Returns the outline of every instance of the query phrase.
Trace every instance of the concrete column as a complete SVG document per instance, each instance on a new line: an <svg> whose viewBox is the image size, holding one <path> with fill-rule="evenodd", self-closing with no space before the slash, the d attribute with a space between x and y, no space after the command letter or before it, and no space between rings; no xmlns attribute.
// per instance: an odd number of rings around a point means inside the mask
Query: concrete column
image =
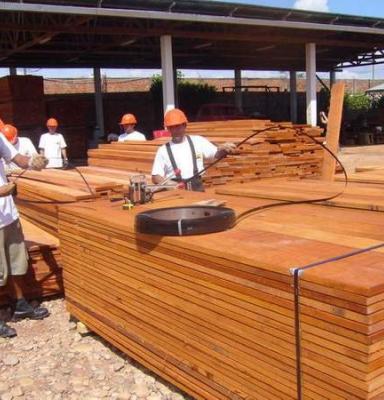
<svg viewBox="0 0 384 400"><path fill-rule="evenodd" d="M12 77L13 76L17 75L17 68L15 67L10 67L9 69L9 73Z"/></svg>
<svg viewBox="0 0 384 400"><path fill-rule="evenodd" d="M178 85L177 68L174 68L174 101L175 107L178 107L179 103L178 90Z"/></svg>
<svg viewBox="0 0 384 400"><path fill-rule="evenodd" d="M242 90L241 88L235 88L242 85L241 76L241 70L237 69L234 70L235 96L235 105L241 112L243 107Z"/></svg>
<svg viewBox="0 0 384 400"><path fill-rule="evenodd" d="M102 90L102 86L100 68L93 68L94 83L95 97L96 119L97 124L99 132L97 132L95 128L94 134L94 138L93 136L94 141L97 141L99 137L104 137L104 122L103 107Z"/></svg>
<svg viewBox="0 0 384 400"><path fill-rule="evenodd" d="M314 126L318 125L317 124L317 108L316 85L316 43L307 43L306 46L306 106L307 124Z"/></svg>
<svg viewBox="0 0 384 400"><path fill-rule="evenodd" d="M291 71L289 72L290 76L290 118L293 123L297 123L297 75L296 71Z"/></svg>
<svg viewBox="0 0 384 400"><path fill-rule="evenodd" d="M332 87L336 82L336 71L332 70L331 72L330 70L330 90Z"/></svg>
<svg viewBox="0 0 384 400"><path fill-rule="evenodd" d="M163 107L164 113L169 110L175 108L174 83L173 57L172 54L172 37L169 35L164 35L160 37L161 55L162 77L163 103Z"/></svg>

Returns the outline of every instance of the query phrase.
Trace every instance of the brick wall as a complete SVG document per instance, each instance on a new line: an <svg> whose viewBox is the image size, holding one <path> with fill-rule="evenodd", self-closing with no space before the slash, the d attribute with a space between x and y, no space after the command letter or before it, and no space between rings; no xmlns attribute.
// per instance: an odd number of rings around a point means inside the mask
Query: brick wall
<svg viewBox="0 0 384 400"><path fill-rule="evenodd" d="M93 79L89 78L77 79L44 79L44 94L50 94L92 93L94 93ZM149 90L151 83L151 78L102 78L102 84L103 92L107 93L128 92L145 92ZM278 79L254 79L242 78L242 85L247 86L271 86L278 87L280 91L289 91L289 79L284 78ZM384 83L384 80L370 80L348 79L343 81L346 83L346 92L352 94L359 93L363 93L368 89L379 84ZM229 87L234 85L234 79L188 79L188 81L198 83L205 83L214 86L218 91L222 91L223 87ZM305 92L306 79L297 79L297 88L298 92ZM317 86L318 92L322 87L321 82L317 82ZM326 79L322 81L329 87L329 80ZM249 89L249 91L254 91L254 89Z"/></svg>

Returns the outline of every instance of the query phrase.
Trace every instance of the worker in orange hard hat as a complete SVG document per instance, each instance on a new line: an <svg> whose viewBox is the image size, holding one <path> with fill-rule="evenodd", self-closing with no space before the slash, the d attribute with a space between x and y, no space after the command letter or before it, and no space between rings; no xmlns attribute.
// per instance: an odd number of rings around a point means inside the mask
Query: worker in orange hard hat
<svg viewBox="0 0 384 400"><path fill-rule="evenodd" d="M35 147L30 139L26 137L19 137L17 128L9 124L5 124L2 130L2 132L9 142L12 144L19 154L30 157L34 156L38 154ZM5 169L10 172L19 168L14 162L10 162L5 164Z"/></svg>
<svg viewBox="0 0 384 400"><path fill-rule="evenodd" d="M44 155L49 161L47 168L65 168L68 166L67 147L66 143L62 134L57 132L58 125L58 121L54 118L49 118L46 123L48 130L48 132L41 135L39 145L40 154Z"/></svg>
<svg viewBox="0 0 384 400"><path fill-rule="evenodd" d="M146 139L145 135L135 130L135 125L136 127L137 121L135 115L129 113L123 115L119 124L125 132L120 135L119 136L118 141L121 142L134 140L135 141L145 141Z"/></svg>
<svg viewBox="0 0 384 400"><path fill-rule="evenodd" d="M17 140L18 135L18 131L17 128L12 125L8 124L4 124L2 128L2 132L7 139L11 144L15 144Z"/></svg>
<svg viewBox="0 0 384 400"><path fill-rule="evenodd" d="M169 142L159 148L156 154L152 170L152 181L156 184L160 184L165 180L172 180L182 187L184 183L187 190L200 191L204 191L202 180L198 172L204 169L204 160L211 160L221 158L235 151L235 145L232 143L226 143L218 147L213 144L203 136L193 135L186 135L186 131L188 120L183 111L179 109L173 109L166 112L164 119L164 126L170 131L172 138Z"/></svg>

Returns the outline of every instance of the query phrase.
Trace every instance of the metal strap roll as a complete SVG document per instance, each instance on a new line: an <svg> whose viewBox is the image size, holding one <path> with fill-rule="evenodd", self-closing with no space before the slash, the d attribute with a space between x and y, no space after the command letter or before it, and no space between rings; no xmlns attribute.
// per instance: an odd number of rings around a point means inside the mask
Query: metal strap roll
<svg viewBox="0 0 384 400"><path fill-rule="evenodd" d="M148 234L153 234L165 236L180 236L204 234L223 231L232 228L236 221L236 216L234 210L226 207L206 206L188 206L186 207L174 207L157 209L143 212L136 215L135 224L136 232Z"/></svg>

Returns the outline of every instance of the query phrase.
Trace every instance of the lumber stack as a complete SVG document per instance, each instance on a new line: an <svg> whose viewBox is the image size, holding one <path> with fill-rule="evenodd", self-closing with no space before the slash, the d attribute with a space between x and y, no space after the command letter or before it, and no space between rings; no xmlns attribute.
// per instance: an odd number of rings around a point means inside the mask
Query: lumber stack
<svg viewBox="0 0 384 400"><path fill-rule="evenodd" d="M97 149L92 149L88 150L88 165L91 166L102 167L132 171L136 171L139 173L150 173L157 149L169 139L158 139L150 141L133 141L121 143L117 142L109 144L100 144Z"/></svg>
<svg viewBox="0 0 384 400"><path fill-rule="evenodd" d="M294 125L290 123L274 124L269 121L255 120L240 120L238 121L221 121L192 123L188 124L187 133L203 135L218 146L228 141L238 143L253 133L269 128L268 132L262 132L240 147L238 154L228 156L205 174L204 181L206 186L219 185L231 182L248 182L256 179L279 176L313 176L319 173L323 155L321 147L306 137L299 135L303 132L313 137L319 138L321 129L300 125ZM169 139L163 138L151 141L116 143L100 145L98 149L88 150L88 164L93 166L124 169L150 174L157 149Z"/></svg>
<svg viewBox="0 0 384 400"><path fill-rule="evenodd" d="M29 256L29 268L24 281L23 292L26 298L33 299L59 295L63 295L63 289L61 258L58 239L25 220L21 220L26 244ZM8 304L8 293L6 288L0 288L0 305Z"/></svg>
<svg viewBox="0 0 384 400"><path fill-rule="evenodd" d="M79 168L90 187L92 194L83 180L76 170L59 170L49 169L39 172L29 170L24 173L18 178L19 172L16 172L9 178L17 183L18 193L16 200L17 207L23 217L53 235L57 236L58 216L58 208L61 202L67 202L90 201L96 197L105 194L110 190L119 190L126 186L129 181L129 173L122 174L116 173L111 176L111 172L100 173L100 170L91 172L92 168ZM53 203L48 202L57 202L57 204Z"/></svg>
<svg viewBox="0 0 384 400"><path fill-rule="evenodd" d="M293 201L307 201L319 199L324 199L340 193L337 197L319 202L319 204L337 207L351 208L380 211L384 211L384 200L383 191L380 185L373 185L369 183L350 182L346 188L344 182L328 182L310 179L285 179L263 180L246 184L233 184L215 188L216 193L235 196L240 196L290 202ZM355 175L365 175L363 173Z"/></svg>
<svg viewBox="0 0 384 400"><path fill-rule="evenodd" d="M60 209L59 229L65 267L65 286L68 310L98 334L136 360L198 399L212 400L225 399L297 399L293 289L290 268L343 254L352 250L379 243L382 239L383 213L309 205L290 206L289 211L282 208L266 210L243 221L229 231L208 235L185 237L159 237L134 233L134 213L150 208L186 205L206 198L206 194L182 192L179 197L125 211L120 206L102 200L80 206L65 206ZM301 310L303 386L304 399L380 399L384 395L383 354L384 317L381 306L384 293L383 251L375 251L324 265L305 272L301 278ZM270 200L218 196L239 213L252 207L267 204Z"/></svg>

